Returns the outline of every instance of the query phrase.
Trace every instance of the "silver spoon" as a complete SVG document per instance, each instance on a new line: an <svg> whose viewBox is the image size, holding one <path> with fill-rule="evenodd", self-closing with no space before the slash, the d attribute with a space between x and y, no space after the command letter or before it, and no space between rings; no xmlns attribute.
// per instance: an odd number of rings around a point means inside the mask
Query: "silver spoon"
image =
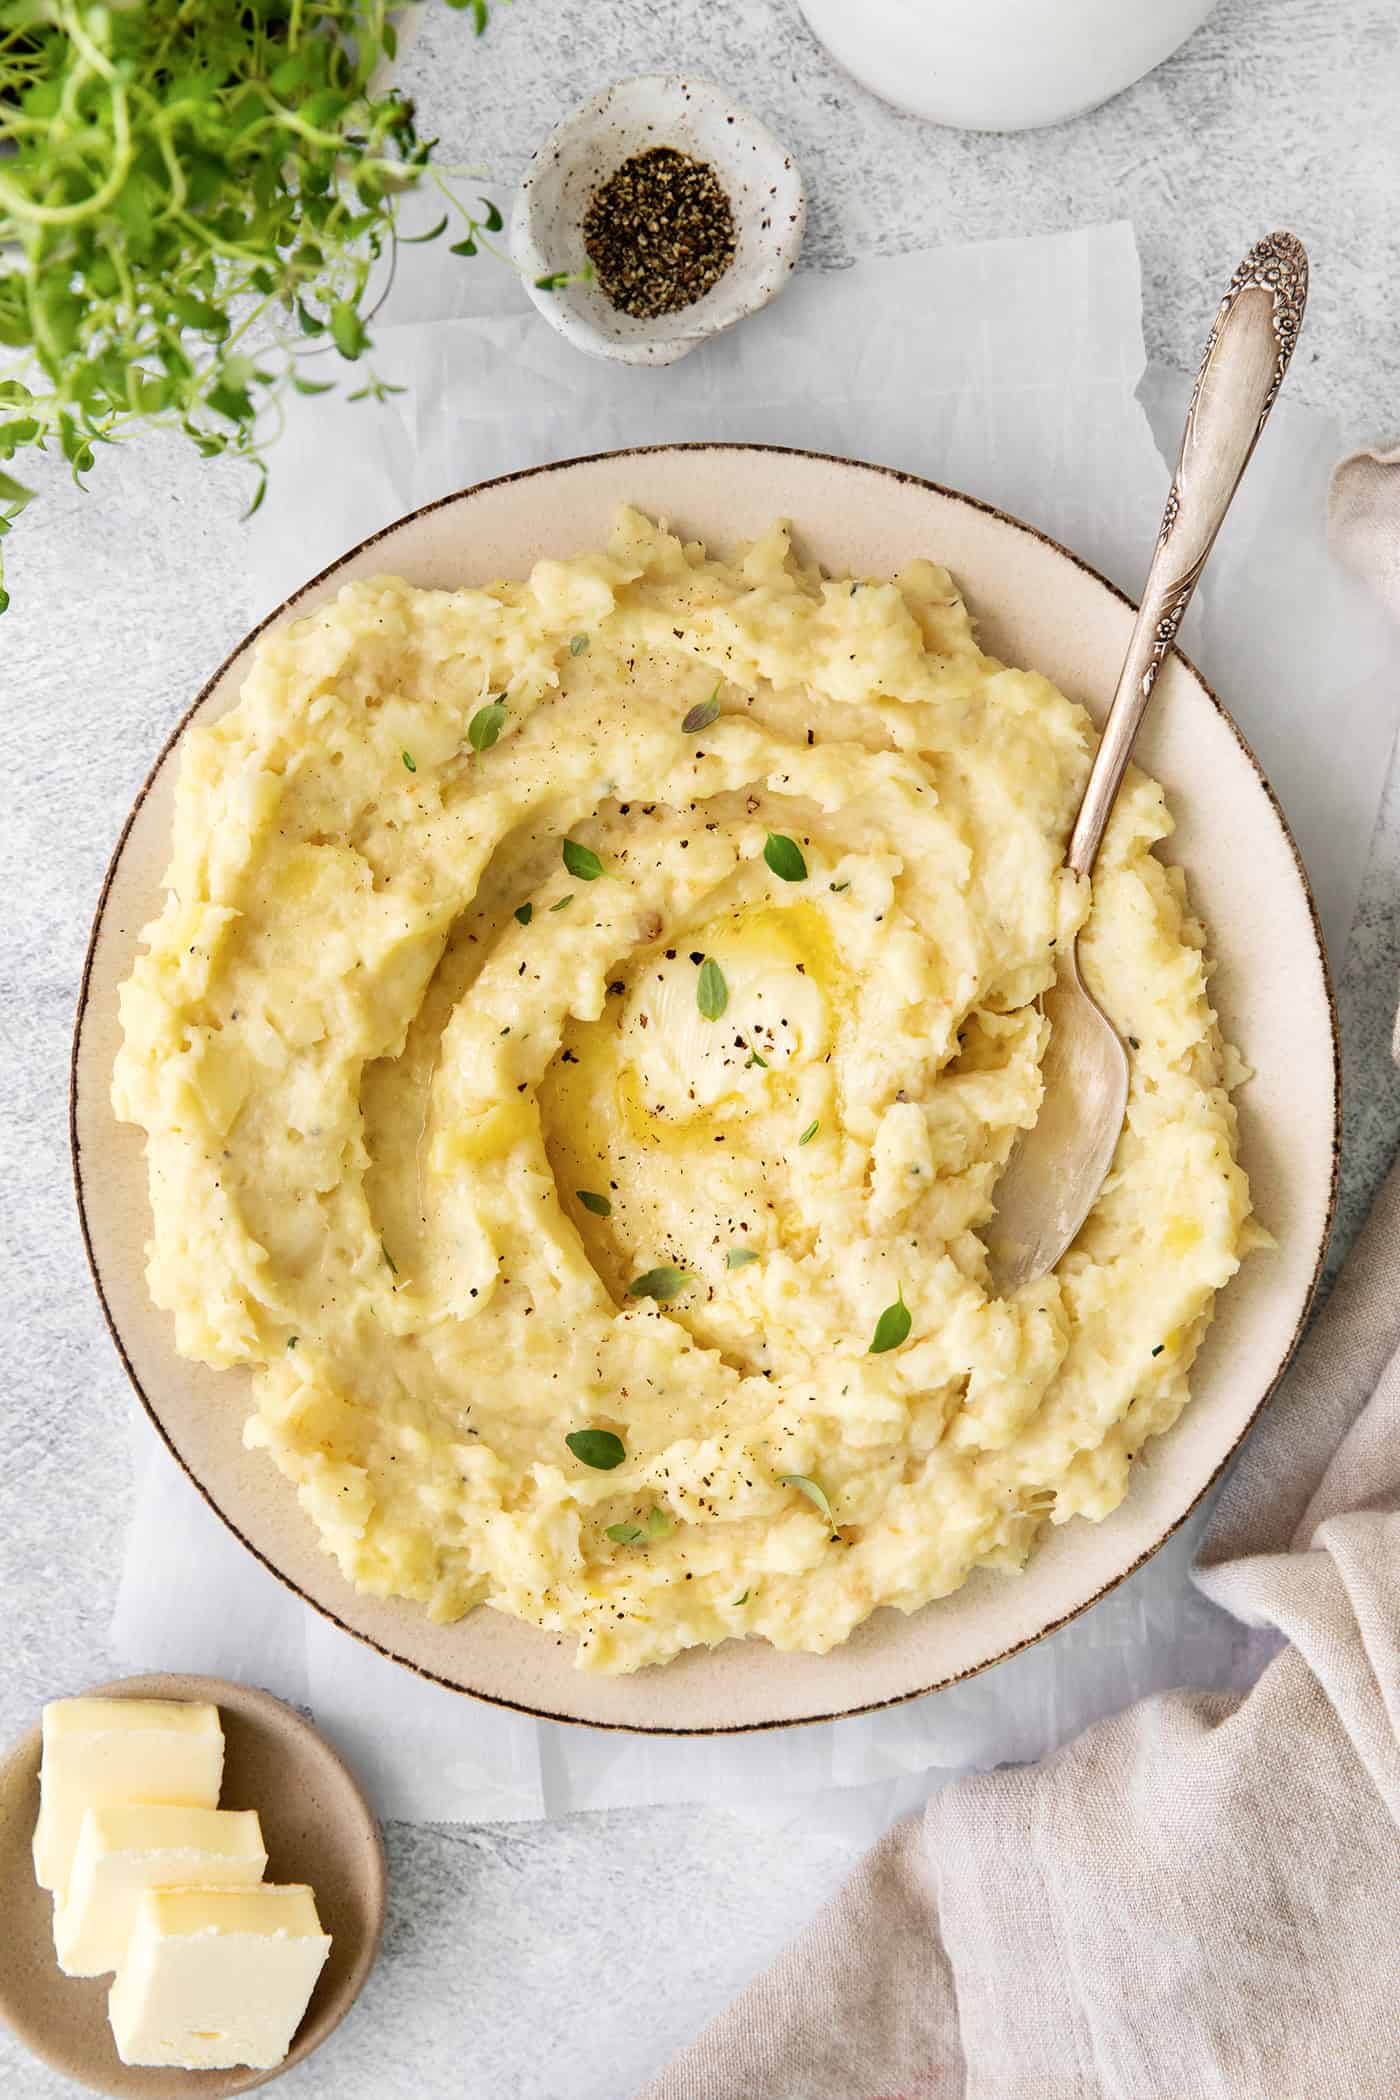
<svg viewBox="0 0 1400 2100"><path fill-rule="evenodd" d="M1066 853L1067 868L1089 877L1142 719L1210 550L1284 378L1302 320L1308 285L1307 253L1292 233L1277 231L1253 246L1230 282L1212 328L1186 418L1180 455L1130 643ZM993 1283L1004 1294L1050 1270L1076 1237L1109 1171L1126 1112L1129 1087L1129 1050L1081 981L1076 943L1042 1002L1052 1030L1043 1065L1044 1097L1037 1123L1019 1141L996 1190L996 1212L985 1234Z"/></svg>

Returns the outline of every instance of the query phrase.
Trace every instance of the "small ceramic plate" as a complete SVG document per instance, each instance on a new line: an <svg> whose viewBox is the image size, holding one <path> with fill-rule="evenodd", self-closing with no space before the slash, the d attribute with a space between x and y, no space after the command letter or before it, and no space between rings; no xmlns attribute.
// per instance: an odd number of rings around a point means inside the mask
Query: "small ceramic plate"
<svg viewBox="0 0 1400 2100"><path fill-rule="evenodd" d="M796 263L806 223L802 179L790 154L764 125L737 105L729 91L696 75L656 74L619 81L575 108L533 155L518 194L511 227L512 254L535 306L564 337L587 354L633 364L668 365L769 302L785 285ZM712 166L732 206L736 239L735 258L712 289L689 307L648 319L633 317L615 307L596 284L580 276L588 262L582 225L595 188L633 155L668 145ZM538 280L562 274L570 280L546 290Z"/></svg>
<svg viewBox="0 0 1400 2100"><path fill-rule="evenodd" d="M572 1643L487 1608L445 1625L405 1601L356 1594L318 1544L291 1486L240 1434L250 1403L247 1376L180 1361L167 1317L152 1308L143 1274L150 1221L143 1134L114 1120L108 1096L118 1035L117 988L131 970L140 929L160 911L181 734L191 720L210 721L235 703L257 636L247 638L204 688L156 764L118 844L94 924L74 1043L72 1134L79 1203L96 1285L128 1372L166 1443L214 1508L252 1551L318 1609L383 1652L452 1687L539 1715L656 1732L714 1732L831 1718L934 1690L1010 1654L1071 1618L1138 1566L1180 1523L1237 1448L1296 1345L1318 1275L1335 1197L1339 1066L1330 989L1311 893L1286 823L1258 764L1219 701L1185 659L1174 654L1162 674L1140 748L1141 762L1165 784L1177 824L1169 855L1183 864L1217 964L1211 990L1224 1027L1255 1075L1237 1096L1242 1148L1259 1215L1279 1244L1249 1259L1224 1293L1192 1376L1193 1400L1170 1431L1140 1451L1123 1504L1101 1525L1077 1520L1048 1533L1019 1576L980 1570L960 1591L909 1616L884 1608L827 1656L778 1652L759 1640L731 1641L619 1679L574 1669ZM804 554L837 573L887 576L918 555L946 563L963 588L985 647L1002 661L1039 670L1103 721L1133 622L1130 602L1080 561L1033 529L972 499L887 469L765 446L704 445L644 449L567 462L464 490L391 525L299 589L271 619L308 611L350 579L389 572L435 589L485 583L603 543L616 507L627 502L722 550L788 517Z"/></svg>
<svg viewBox="0 0 1400 2100"><path fill-rule="evenodd" d="M117 2055L106 2013L110 1978L74 1979L62 1975L54 1957L51 1896L34 1881L31 1841L38 1810L41 1733L37 1724L0 1765L0 1879L6 1924L0 1935L0 2014L34 2054L81 2086L134 2100L217 2100L267 2084L320 2047L354 2003L375 1958L383 1925L386 1893L384 1858L375 1821L354 1779L333 1751L295 1712L265 1693L212 1677L156 1674L92 1687L89 1696L215 1702L226 1734L221 1807L258 1810L268 1854L267 1881L308 1883L314 1889L319 1917L333 1944L302 2023L285 2062L269 2070L188 2071L123 2065Z"/></svg>

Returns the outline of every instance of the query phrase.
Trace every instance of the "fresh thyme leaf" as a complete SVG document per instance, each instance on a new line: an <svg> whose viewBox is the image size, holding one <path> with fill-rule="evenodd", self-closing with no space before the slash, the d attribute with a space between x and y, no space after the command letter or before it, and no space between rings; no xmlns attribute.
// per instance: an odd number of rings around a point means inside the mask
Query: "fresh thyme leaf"
<svg viewBox="0 0 1400 2100"><path fill-rule="evenodd" d="M483 196L479 200L486 208L486 217L484 222L487 232L492 233L500 232L503 228L504 222L501 212L495 203Z"/></svg>
<svg viewBox="0 0 1400 2100"><path fill-rule="evenodd" d="M747 1588L740 1596L733 1600L731 1608L736 1608L746 1603L749 1600L750 1592Z"/></svg>
<svg viewBox="0 0 1400 2100"><path fill-rule="evenodd" d="M348 298L333 302L330 312L330 331L338 353L348 361L355 361L371 347L371 341L357 307Z"/></svg>
<svg viewBox="0 0 1400 2100"><path fill-rule="evenodd" d="M718 683L709 699L694 706L683 717L681 727L684 734L697 734L711 724L720 716L721 709L718 697L719 689Z"/></svg>
<svg viewBox="0 0 1400 2100"><path fill-rule="evenodd" d="M767 836L763 852L764 860L771 871L785 881L794 882L805 879L808 872L806 861L798 845L791 837L770 832Z"/></svg>
<svg viewBox="0 0 1400 2100"><path fill-rule="evenodd" d="M736 1270L757 1261L759 1257L755 1250L743 1246L731 1248L727 1253L726 1266L728 1270Z"/></svg>
<svg viewBox="0 0 1400 2100"><path fill-rule="evenodd" d="M1158 1356L1163 1352L1165 1345L1159 1343L1151 1350L1151 1356L1154 1358Z"/></svg>
<svg viewBox="0 0 1400 2100"><path fill-rule="evenodd" d="M751 1049L745 1069L751 1068L756 1066L763 1069L769 1069L768 1063L756 1049Z"/></svg>
<svg viewBox="0 0 1400 2100"><path fill-rule="evenodd" d="M533 915L533 904L529 900L515 908L513 916L523 927L530 925Z"/></svg>
<svg viewBox="0 0 1400 2100"><path fill-rule="evenodd" d="M506 718L506 706L499 697L484 705L473 714L468 724L468 739L473 750L479 754L491 748L497 742Z"/></svg>
<svg viewBox="0 0 1400 2100"><path fill-rule="evenodd" d="M570 644L570 655L576 659L588 650L590 643L590 637L585 633L577 633L572 638Z"/></svg>
<svg viewBox="0 0 1400 2100"><path fill-rule="evenodd" d="M703 1018L712 1021L719 1019L727 1008L729 995L727 984L720 966L713 958L707 956L701 965L697 982L697 1006Z"/></svg>
<svg viewBox="0 0 1400 2100"><path fill-rule="evenodd" d="M660 1301L667 1301L677 1296L692 1280L688 1272L676 1267L663 1265L638 1275L627 1287L627 1294L632 1297L647 1298Z"/></svg>
<svg viewBox="0 0 1400 2100"><path fill-rule="evenodd" d="M674 1522L670 1515L653 1505L644 1524L623 1522L607 1527L606 1536L617 1543L632 1546L639 1545L668 1535L674 1528Z"/></svg>
<svg viewBox="0 0 1400 2100"><path fill-rule="evenodd" d="M565 1438L566 1446L580 1462L595 1470L611 1470L621 1464L626 1454L621 1439L609 1430L585 1429L568 1433Z"/></svg>
<svg viewBox="0 0 1400 2100"><path fill-rule="evenodd" d="M867 1353L873 1354L884 1353L897 1348L908 1338L911 1328L911 1315L902 1298L902 1286L900 1286L896 1301L882 1311L877 1321L873 1337Z"/></svg>
<svg viewBox="0 0 1400 2100"><path fill-rule="evenodd" d="M814 1504L835 1532L835 1521L827 1493L816 1480L807 1476L792 1474L779 1477L779 1484L795 1487Z"/></svg>
<svg viewBox="0 0 1400 2100"><path fill-rule="evenodd" d="M595 1192L581 1189L575 1191L577 1200L592 1214L605 1218L611 1214L612 1206L609 1197Z"/></svg>
<svg viewBox="0 0 1400 2100"><path fill-rule="evenodd" d="M593 881L604 873L603 863L593 850L570 838L565 838L562 847L563 862L567 871L578 880Z"/></svg>
<svg viewBox="0 0 1400 2100"><path fill-rule="evenodd" d="M288 1350L294 1350L298 1345L299 1336L293 1335L289 1337L286 1345Z"/></svg>
<svg viewBox="0 0 1400 2100"><path fill-rule="evenodd" d="M417 235L398 235L401 245L427 244L435 240L447 229L449 222L448 216L444 214L429 230Z"/></svg>
<svg viewBox="0 0 1400 2100"><path fill-rule="evenodd" d="M540 276L534 280L535 288L546 291L554 291L559 289L570 281L570 273L566 271L558 271Z"/></svg>
<svg viewBox="0 0 1400 2100"><path fill-rule="evenodd" d="M814 1119L803 1132L798 1140L799 1146L806 1146L816 1135L820 1126L820 1119Z"/></svg>
<svg viewBox="0 0 1400 2100"><path fill-rule="evenodd" d="M402 763L410 773L416 773L417 769L416 761L406 749L401 752Z"/></svg>
<svg viewBox="0 0 1400 2100"><path fill-rule="evenodd" d="M552 914L562 911L573 901L574 893L567 893L548 908Z"/></svg>

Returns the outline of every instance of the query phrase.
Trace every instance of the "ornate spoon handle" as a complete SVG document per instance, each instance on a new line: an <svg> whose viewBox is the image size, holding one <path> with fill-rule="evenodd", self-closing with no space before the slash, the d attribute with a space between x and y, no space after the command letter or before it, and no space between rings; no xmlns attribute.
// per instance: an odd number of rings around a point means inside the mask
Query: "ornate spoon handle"
<svg viewBox="0 0 1400 2100"><path fill-rule="evenodd" d="M1307 295L1308 265L1304 247L1290 232L1275 232L1253 246L1233 277L1212 327L1187 414L1180 456L1127 654L1068 848L1066 863L1074 873L1090 874L1141 721L1219 529L1282 383L1300 328Z"/></svg>

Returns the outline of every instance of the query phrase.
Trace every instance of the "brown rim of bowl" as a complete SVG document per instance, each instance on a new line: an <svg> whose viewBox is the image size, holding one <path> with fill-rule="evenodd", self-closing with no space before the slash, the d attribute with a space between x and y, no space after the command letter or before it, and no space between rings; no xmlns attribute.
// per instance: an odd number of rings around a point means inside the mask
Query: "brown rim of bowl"
<svg viewBox="0 0 1400 2100"><path fill-rule="evenodd" d="M1184 652L1174 651L1206 694L1249 762L1278 820L1306 899L1328 1009L1333 1075L1331 1170L1325 1222L1303 1306L1277 1366L1243 1428L1179 1516L1127 1567L1073 1609L993 1656L920 1688L822 1714L703 1727L645 1727L629 1722L593 1721L540 1709L455 1682L394 1651L346 1622L280 1570L240 1531L178 1452L138 1379L109 1306L92 1242L85 1205L77 1122L78 1059L94 957L110 888L136 815L171 750L235 658L287 612L293 600L326 580L355 556L409 522L481 492L573 467L664 453L728 452L802 458L867 473L937 494L1028 534L1097 582L1125 607L1137 611L1131 599L1095 568L1049 535L998 507L904 470L802 448L770 444L696 441L620 448L547 463L469 485L405 513L352 546L302 584L242 637L204 684L162 745L131 807L107 867L94 915L80 982L70 1063L69 1126L75 1194L85 1254L105 1321L130 1383L166 1449L225 1527L283 1586L344 1633L426 1680L463 1695L540 1720L631 1734L682 1737L736 1735L824 1723L898 1706L974 1677L1056 1633L1127 1580L1174 1535L1233 1460L1287 1369L1302 1336L1314 1303L1335 1216L1340 1175L1341 1067L1338 1010L1313 890L1285 813L1252 748L1212 687Z"/></svg>

